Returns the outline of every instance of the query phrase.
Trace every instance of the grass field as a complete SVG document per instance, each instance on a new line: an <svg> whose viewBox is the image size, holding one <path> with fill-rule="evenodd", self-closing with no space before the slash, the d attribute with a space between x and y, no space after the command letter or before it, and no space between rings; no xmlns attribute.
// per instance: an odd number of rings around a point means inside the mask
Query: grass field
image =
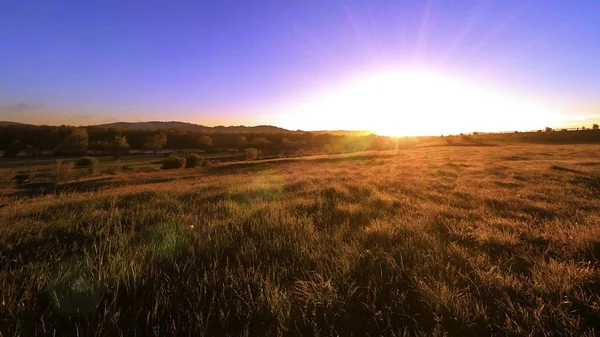
<svg viewBox="0 0 600 337"><path fill-rule="evenodd" d="M51 171L55 166L57 160L68 161L74 161L77 157L68 158L47 156L41 157L20 157L0 158L0 169ZM128 165L137 167L150 165L154 161L160 160L165 158L165 154L136 154L134 155L123 155L117 161L122 165ZM240 153L203 153L202 157L217 161L224 160L226 161L244 159L246 154ZM97 159L101 168L105 168L111 166L115 161L114 157L108 156L98 156ZM157 167L155 164L153 167Z"/></svg>
<svg viewBox="0 0 600 337"><path fill-rule="evenodd" d="M194 169L165 171L147 170L84 171L68 172L54 180L52 189L12 187L8 178L0 192L0 329L2 336L63 335L91 336L124 335L231 335L266 336L289 335L392 336L415 335L597 335L600 331L600 145L508 145L504 146L444 146L395 151L222 164ZM12 168L2 168L5 177Z"/></svg>

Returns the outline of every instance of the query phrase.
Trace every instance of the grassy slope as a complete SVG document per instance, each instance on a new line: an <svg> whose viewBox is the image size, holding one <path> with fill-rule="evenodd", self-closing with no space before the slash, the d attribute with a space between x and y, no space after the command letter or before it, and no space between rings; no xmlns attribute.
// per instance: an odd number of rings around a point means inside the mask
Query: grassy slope
<svg viewBox="0 0 600 337"><path fill-rule="evenodd" d="M599 145L561 146L521 145L489 147L432 147L404 151L225 165L206 169L140 173L127 173L83 179L66 193L41 195L29 198L13 188L0 189L0 331L9 336L18 331L24 335L75 332L82 334L170 334L333 335L401 335L405 333L430 335L535 334L595 335L600 327L600 227L600 172ZM104 182L86 189L89 180Z"/></svg>

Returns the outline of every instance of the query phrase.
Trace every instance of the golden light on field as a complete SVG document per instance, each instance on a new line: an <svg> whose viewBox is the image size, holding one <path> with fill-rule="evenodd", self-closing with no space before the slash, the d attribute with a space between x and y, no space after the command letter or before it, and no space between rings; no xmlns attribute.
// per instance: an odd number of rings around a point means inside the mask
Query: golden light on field
<svg viewBox="0 0 600 337"><path fill-rule="evenodd" d="M471 83L429 72L419 71L390 71L356 80L326 93L305 101L283 114L281 123L293 128L308 130L335 129L366 130L389 136L446 134L476 131L524 130L552 125L558 115L541 105L518 98L509 96Z"/></svg>

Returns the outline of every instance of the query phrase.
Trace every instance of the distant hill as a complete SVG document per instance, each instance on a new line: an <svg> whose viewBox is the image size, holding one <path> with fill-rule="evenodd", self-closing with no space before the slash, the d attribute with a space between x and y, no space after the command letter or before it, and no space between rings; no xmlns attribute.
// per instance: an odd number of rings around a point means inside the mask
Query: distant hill
<svg viewBox="0 0 600 337"><path fill-rule="evenodd" d="M319 130L317 131L309 131L312 133L324 134L328 134L342 136L363 136L367 135L374 134L374 132L365 130Z"/></svg>
<svg viewBox="0 0 600 337"><path fill-rule="evenodd" d="M13 125L31 125L29 124L16 122L6 121L0 121L0 125L4 126Z"/></svg>
<svg viewBox="0 0 600 337"><path fill-rule="evenodd" d="M217 126L213 127L190 123L173 121L166 122L156 121L150 121L148 122L118 122L98 125L96 126L104 127L125 128L131 130L145 130L168 129L175 129L185 131L210 132L235 133L281 133L294 132L289 130L273 126L266 125L252 126Z"/></svg>
<svg viewBox="0 0 600 337"><path fill-rule="evenodd" d="M117 122L93 125L89 125L106 128L122 128L130 130L145 130L172 129L184 131L190 131L210 133L286 133L309 132L319 134L328 134L342 136L362 136L374 133L366 130L323 130L313 131L291 130L269 125L247 126L240 125L238 126L214 126L214 127L185 122L173 121L149 121L147 122ZM17 125L33 125L29 124L7 121L0 121L0 126Z"/></svg>
<svg viewBox="0 0 600 337"><path fill-rule="evenodd" d="M110 127L117 128L125 128L131 130L138 130L161 129L174 129L196 131L204 130L206 127L202 125L195 124L183 122L174 122L176 121L168 122L151 121L147 122L118 122L103 124L96 125L96 126L108 128Z"/></svg>

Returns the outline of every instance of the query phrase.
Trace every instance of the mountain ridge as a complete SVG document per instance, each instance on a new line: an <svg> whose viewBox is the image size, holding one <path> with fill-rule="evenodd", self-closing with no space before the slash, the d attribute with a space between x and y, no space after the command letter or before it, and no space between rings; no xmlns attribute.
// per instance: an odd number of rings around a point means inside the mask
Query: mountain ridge
<svg viewBox="0 0 600 337"><path fill-rule="evenodd" d="M116 122L87 125L86 127L119 128L124 128L130 130L147 130L174 129L184 131L190 131L212 133L285 133L308 132L319 134L323 134L328 133L334 135L362 135L371 134L372 132L364 130L318 130L312 131L296 130L292 130L270 125L257 125L253 126L237 125L223 126L225 125L209 126L187 122L175 121L156 121L134 122L120 122ZM11 125L24 126L36 126L36 124L23 123L8 121L0 121L0 126L7 126Z"/></svg>
<svg viewBox="0 0 600 337"><path fill-rule="evenodd" d="M219 125L214 127L186 122L174 121L149 121L145 122L117 122L94 125L96 126L103 127L126 128L130 130L147 130L170 129L175 129L185 131L210 132L225 132L242 133L246 132L259 133L280 133L293 132L293 131L278 127L269 125L246 126L242 125L234 126L236 125L228 126Z"/></svg>
<svg viewBox="0 0 600 337"><path fill-rule="evenodd" d="M7 121L0 121L0 126L17 125L25 126L26 125L33 125L31 124L17 122Z"/></svg>

